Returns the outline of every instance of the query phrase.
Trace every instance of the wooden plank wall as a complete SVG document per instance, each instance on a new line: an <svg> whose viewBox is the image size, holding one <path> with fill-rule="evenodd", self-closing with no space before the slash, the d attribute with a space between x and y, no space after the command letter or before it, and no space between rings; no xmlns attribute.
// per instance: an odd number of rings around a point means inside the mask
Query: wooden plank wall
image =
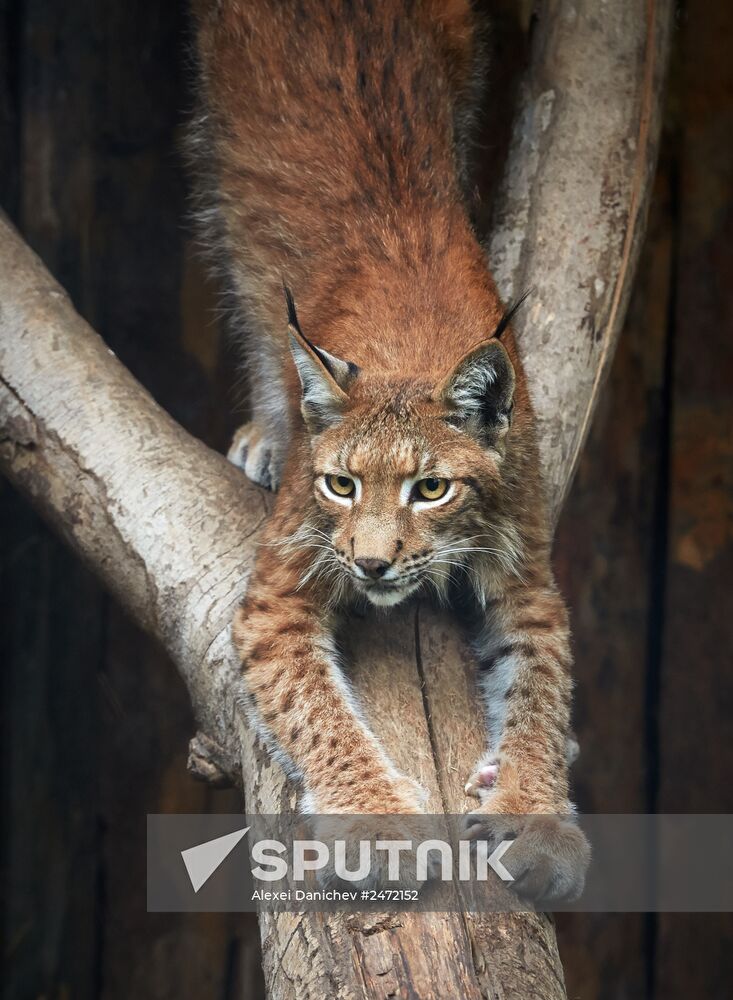
<svg viewBox="0 0 733 1000"><path fill-rule="evenodd" d="M660 812L733 812L733 602L730 590L733 579L733 65L733 4L688 2L681 40L674 93L676 215L672 313L674 333L668 368L668 503L659 663L655 802ZM705 997L730 996L733 979L733 915L706 917L664 915L659 918L654 970L657 995L666 997L686 983L689 991Z"/></svg>
<svg viewBox="0 0 733 1000"><path fill-rule="evenodd" d="M559 574L573 609L578 683L575 714L582 753L575 770L580 808L589 811L730 812L733 807L733 745L728 737L733 713L733 624L730 595L733 572L733 259L731 232L733 224L733 8L729 3L688 0L678 7L665 131L648 235L623 338L559 532L556 547ZM733 919L729 916L691 915L565 917L558 923L570 997L612 998L728 997L733 989Z"/></svg>
<svg viewBox="0 0 733 1000"><path fill-rule="evenodd" d="M667 125L647 242L623 340L559 531L556 550L558 572L573 609L578 676L576 721L583 752L575 771L578 803L591 811L725 811L733 808L733 748L727 736L733 705L730 587L733 553L731 534L732 241L733 16L726 0L688 0L680 9ZM17 496L0 485L0 592L3 692L3 848L6 993L9 998L261 998L256 925L251 918L145 914L144 816L151 811L235 810L237 797L195 784L185 773L185 748L193 724L182 687L166 657L138 632ZM185 239L185 182L178 149L181 125L189 106L184 5L170 1L4 0L0 5L0 200L82 311L134 373L184 425L217 448L223 447L232 424L231 362L211 320L212 295ZM729 917L564 916L558 923L570 997L617 1000L728 996L733 986L733 927ZM527 3L499 0L501 32L495 47L494 74L509 73ZM507 130L501 115L489 141L489 180Z"/></svg>

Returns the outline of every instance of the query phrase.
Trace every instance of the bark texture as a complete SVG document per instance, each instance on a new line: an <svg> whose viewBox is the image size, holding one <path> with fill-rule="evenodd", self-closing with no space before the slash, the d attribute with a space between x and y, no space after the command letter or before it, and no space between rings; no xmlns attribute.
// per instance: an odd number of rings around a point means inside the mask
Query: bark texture
<svg viewBox="0 0 733 1000"><path fill-rule="evenodd" d="M215 782L242 776L248 811L275 813L295 809L295 792L252 734L234 698L238 665L228 637L231 615L246 587L259 528L268 514L268 498L222 459L186 434L143 390L74 310L66 296L7 223L0 224L0 461L3 469L144 626L168 648L187 684L202 732L191 745L191 770ZM602 18L593 2L547 1L540 12L513 145L491 240L491 262L505 297L535 288L517 328L540 420L542 449L552 501L557 511L575 464L622 319L642 231L654 161L671 4L667 0L627 1L604 7ZM512 913L486 916L445 913L388 915L285 914L261 917L266 980L271 998L476 997L561 998L566 995L552 925L544 915ZM429 789L432 809L462 812L469 806L461 787L481 748L483 726L473 692L472 665L454 623L432 612L411 610L396 614L388 632L357 621L352 630L352 675L368 715L398 765Z"/></svg>
<svg viewBox="0 0 733 1000"><path fill-rule="evenodd" d="M523 81L511 148L489 242L491 266L505 301L530 293L515 322L540 430L540 446L553 512L557 517L585 440L600 387L607 374L627 305L644 229L656 160L673 6L668 0L631 0L599 5L597 0L544 0L535 23L530 65Z"/></svg>

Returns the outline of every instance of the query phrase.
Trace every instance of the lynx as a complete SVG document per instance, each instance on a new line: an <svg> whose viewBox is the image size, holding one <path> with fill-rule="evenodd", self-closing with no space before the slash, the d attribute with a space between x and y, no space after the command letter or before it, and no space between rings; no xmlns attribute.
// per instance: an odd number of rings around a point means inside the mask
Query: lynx
<svg viewBox="0 0 733 1000"><path fill-rule="evenodd" d="M567 612L551 574L549 537L530 399L511 328L468 214L464 192L471 125L481 72L482 33L468 0L214 0L199 3L197 45L201 103L192 142L199 180L201 218L209 246L224 265L238 313L246 318L242 334L251 386L252 421L236 435L230 455L251 480L278 492L245 601L237 613L233 631L252 708L266 737L303 782L302 809L316 814L412 814L422 812L424 795L414 781L397 771L363 718L343 675L333 638L344 610L361 602L387 608L429 591L445 602L467 592L475 610L478 690L486 705L487 749L465 789L480 801L467 818L470 834L494 830L499 817L511 815L514 861L522 867L521 892L540 900L578 895L589 853L567 797L571 660Z"/></svg>

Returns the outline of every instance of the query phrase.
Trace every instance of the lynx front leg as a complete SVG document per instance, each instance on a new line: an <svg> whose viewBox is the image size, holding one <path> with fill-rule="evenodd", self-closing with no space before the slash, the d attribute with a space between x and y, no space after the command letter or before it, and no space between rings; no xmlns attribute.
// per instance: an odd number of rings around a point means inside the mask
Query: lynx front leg
<svg viewBox="0 0 733 1000"><path fill-rule="evenodd" d="M483 801L480 807L466 818L469 836L516 840L506 855L507 868L515 875L515 887L520 894L540 903L564 898L574 898L581 893L590 854L586 839L572 819L573 807L568 798L568 759L571 682L568 621L565 606L551 581L533 588L516 584L492 605L492 614L480 642L479 684L485 701L489 733L489 748L465 790Z"/></svg>
<svg viewBox="0 0 733 1000"><path fill-rule="evenodd" d="M235 620L234 636L242 658L245 682L257 714L270 740L277 745L302 780L305 792L302 804L305 812L322 814L421 813L424 794L412 780L398 773L361 717L337 661L330 626L317 599L299 586L299 573L279 563L266 549L258 567L257 580Z"/></svg>

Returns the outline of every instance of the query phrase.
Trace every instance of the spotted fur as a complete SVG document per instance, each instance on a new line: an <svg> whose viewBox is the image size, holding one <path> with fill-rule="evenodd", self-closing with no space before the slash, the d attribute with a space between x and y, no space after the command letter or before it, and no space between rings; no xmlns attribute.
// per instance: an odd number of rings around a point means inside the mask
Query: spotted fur
<svg viewBox="0 0 733 1000"><path fill-rule="evenodd" d="M225 263L237 308L247 319L246 350L253 391L253 421L237 441L232 455L253 479L280 489L246 599L233 627L252 708L263 730L304 783L306 808L318 812L408 813L422 810L423 791L395 769L361 714L341 668L333 639L342 609L365 599L384 608L425 592L449 602L459 590L470 595L481 623L477 630L478 685L487 703L488 752L468 790L482 799L477 815L569 812L566 762L571 681L567 614L550 572L550 546L530 401L507 316L471 225L463 194L467 143L481 57L480 33L469 0L222 0L197 3L201 104L191 143L198 169L202 228ZM414 488L425 477L445 479L451 485L436 503L421 500ZM337 496L328 487L332 475L354 482L353 496Z"/></svg>

